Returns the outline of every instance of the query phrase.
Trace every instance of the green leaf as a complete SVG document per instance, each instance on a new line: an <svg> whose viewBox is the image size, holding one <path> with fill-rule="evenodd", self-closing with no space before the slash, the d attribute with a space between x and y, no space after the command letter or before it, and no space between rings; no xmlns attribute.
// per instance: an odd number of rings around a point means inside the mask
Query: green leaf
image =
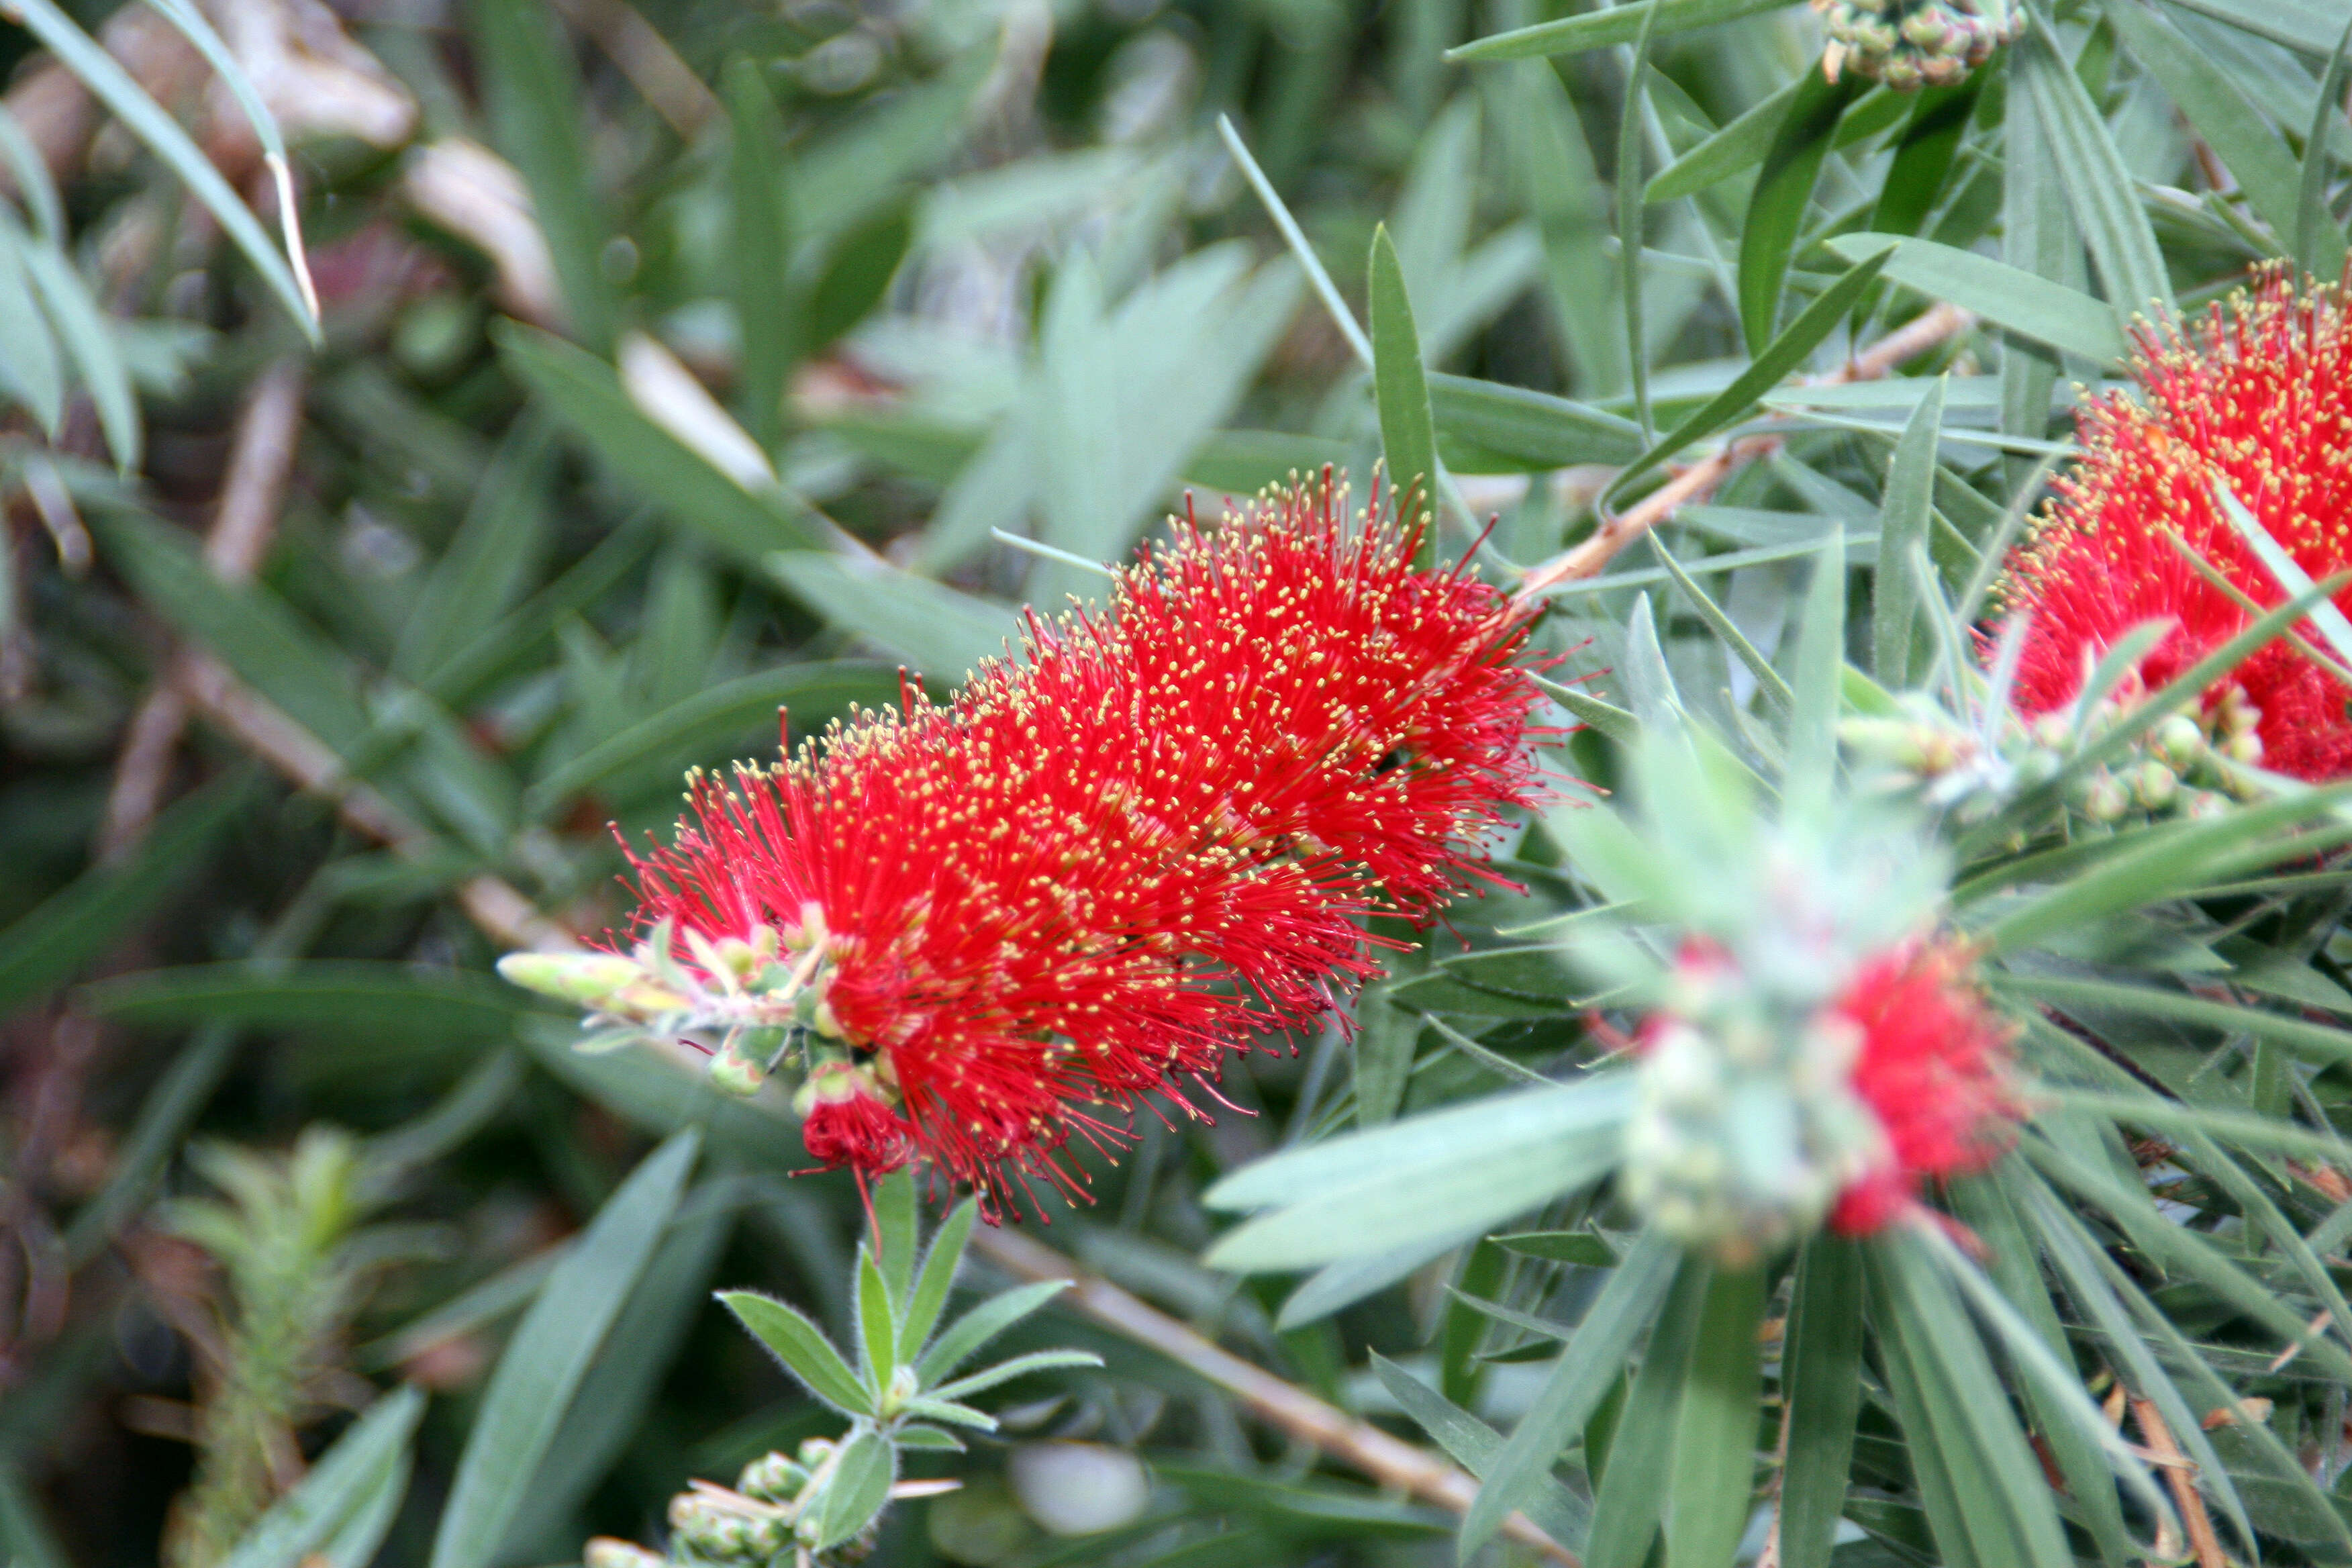
<svg viewBox="0 0 2352 1568"><path fill-rule="evenodd" d="M551 522L546 494L553 476L553 426L534 412L518 420L499 447L448 547L434 567L402 632L391 668L404 680L427 685L520 597L538 573L551 542Z"/></svg>
<svg viewBox="0 0 2352 1568"><path fill-rule="evenodd" d="M1616 1268L1567 1344L1531 1407L1487 1470L1477 1499L1465 1516L1458 1541L1465 1560L1494 1536L1511 1510L1524 1510L1541 1496L1556 1458L1591 1415L1620 1374L1638 1336L1673 1289L1682 1251L1662 1233L1645 1230ZM1654 1355L1661 1335L1653 1335Z"/></svg>
<svg viewBox="0 0 2352 1568"><path fill-rule="evenodd" d="M1448 50L1444 58L1455 63L1535 58L1574 53L1634 42L1644 25L1635 5L1629 5L1513 29ZM1660 35L1706 26L1781 7L1788 0L1657 0L1655 28Z"/></svg>
<svg viewBox="0 0 2352 1568"><path fill-rule="evenodd" d="M1407 1416L1415 1422L1464 1468L1483 1479L1488 1478L1506 1447L1504 1438L1481 1419L1457 1406L1375 1351L1370 1355L1371 1370ZM1574 1551L1582 1545L1590 1527L1590 1504L1546 1472L1523 1490L1519 1511L1559 1543Z"/></svg>
<svg viewBox="0 0 2352 1568"><path fill-rule="evenodd" d="M2128 353L2127 342L2107 308L2095 298L1999 261L1922 238L1897 239L1876 234L1852 234L1830 238L1826 248L1851 261L1885 257L1886 276L1928 296L1962 307L1995 324L2104 366L2121 363Z"/></svg>
<svg viewBox="0 0 2352 1568"><path fill-rule="evenodd" d="M1857 77L1849 73L1832 84L1819 71L1807 71L1775 132L1753 190L1740 230L1738 291L1743 329L1750 355L1761 355L1773 339L1789 265L1838 121L1857 92Z"/></svg>
<svg viewBox="0 0 2352 1568"><path fill-rule="evenodd" d="M936 1394L938 1384L971 1355L1012 1325L1034 1312L1068 1288L1069 1280L1045 1280L1021 1287L984 1300L950 1324L925 1351L916 1363L919 1384Z"/></svg>
<svg viewBox="0 0 2352 1568"><path fill-rule="evenodd" d="M863 321L884 298L915 237L912 205L902 201L860 221L834 241L823 269L810 288L802 320L803 353L814 353L828 346Z"/></svg>
<svg viewBox="0 0 2352 1568"><path fill-rule="evenodd" d="M1863 1320L1855 1306L1862 1295L1864 1279L1859 1243L1824 1232L1807 1242L1800 1259L1786 1331L1783 1386L1788 1433L1780 1500L1780 1542L1783 1568L1828 1568L1847 1492L1849 1470L1862 1395Z"/></svg>
<svg viewBox="0 0 2352 1568"><path fill-rule="evenodd" d="M698 1147L698 1132L678 1132L648 1156L605 1204L572 1251L555 1268L499 1361L469 1434L436 1538L430 1568L488 1568L547 1451L555 1440L572 1394L599 1352L609 1328L666 1228Z"/></svg>
<svg viewBox="0 0 2352 1568"><path fill-rule="evenodd" d="M911 1290L899 1337L897 1359L902 1363L914 1363L938 1322L951 1291L958 1268L977 1215L978 1199L971 1196L951 1212L936 1234Z"/></svg>
<svg viewBox="0 0 2352 1568"><path fill-rule="evenodd" d="M1844 663L1846 587L1843 534L1832 533L1830 544L1816 562L1801 615L1791 683L1793 707L1784 796L1791 820L1814 822L1827 810L1833 795L1837 757L1836 724L1843 711L1842 679Z"/></svg>
<svg viewBox="0 0 2352 1568"><path fill-rule="evenodd" d="M577 754L529 787L523 807L530 816L542 816L614 775L654 762L673 763L707 745L734 738L745 731L798 709L800 734L815 733L824 719L855 706L883 706L894 701L899 689L896 672L879 665L835 661L788 665L721 682L656 712Z"/></svg>
<svg viewBox="0 0 2352 1568"><path fill-rule="evenodd" d="M1051 1350L1024 1354L929 1390L929 1397L939 1400L956 1401L1034 1372L1069 1367L1095 1368L1103 1365L1101 1357L1091 1352L1074 1350Z"/></svg>
<svg viewBox="0 0 2352 1568"><path fill-rule="evenodd" d="M1291 1202L1226 1234L1206 1256L1210 1266L1237 1271L1292 1268L1400 1247L1419 1237L1495 1224L1591 1182L1613 1164L1631 1092L1623 1074L1602 1074L1576 1084L1472 1103L1262 1161L1220 1182L1203 1198L1213 1207L1233 1208Z"/></svg>
<svg viewBox="0 0 2352 1568"><path fill-rule="evenodd" d="M1590 1230L1529 1232L1492 1237L1497 1246L1527 1257L1593 1268L1612 1268L1617 1266L1617 1255L1606 1240Z"/></svg>
<svg viewBox="0 0 2352 1568"><path fill-rule="evenodd" d="M1616 466L1634 460L1645 449L1639 426L1606 410L1524 388L1433 372L1426 379L1439 443L1458 440L1474 446L1481 452L1537 471L1589 463Z"/></svg>
<svg viewBox="0 0 2352 1568"><path fill-rule="evenodd" d="M0 1016L10 1015L66 982L79 966L106 950L121 931L166 900L207 862L222 834L251 805L253 776L239 772L213 783L173 804L127 857L91 868L0 932Z"/></svg>
<svg viewBox="0 0 2352 1568"><path fill-rule="evenodd" d="M2283 238L2294 235L2299 208L2298 173L2291 153L2241 89L2236 79L2158 12L2134 0L2107 0L2103 12L2125 46L2158 82L2230 173L2252 212Z"/></svg>
<svg viewBox="0 0 2352 1568"><path fill-rule="evenodd" d="M77 25L53 0L20 0L11 7L12 17L30 32L97 98L165 163L217 220L226 234L314 343L319 340L316 319L284 255L205 153L112 56Z"/></svg>
<svg viewBox="0 0 2352 1568"><path fill-rule="evenodd" d="M1276 1331L1287 1332L1318 1321L1409 1276L1421 1268L1479 1239L1476 1231L1442 1232L1398 1247L1328 1264L1316 1272L1286 1299L1276 1320Z"/></svg>
<svg viewBox="0 0 2352 1568"><path fill-rule="evenodd" d="M952 682L966 677L986 659L1003 657L1020 632L1017 616L1006 607L898 569L877 560L793 549L766 556L767 572L829 621L909 660L915 668L934 679Z"/></svg>
<svg viewBox="0 0 2352 1568"><path fill-rule="evenodd" d="M887 1504L896 1476L896 1453L890 1443L875 1430L861 1425L840 1450L835 1469L825 1485L817 1505L815 1536L810 1549L820 1553L855 1536L872 1521Z"/></svg>
<svg viewBox="0 0 2352 1568"><path fill-rule="evenodd" d="M299 1568L356 1516L363 1517L393 1481L405 1479L407 1446L426 1402L415 1387L404 1387L372 1405L312 1465L308 1473L245 1531L224 1561L220 1568Z"/></svg>
<svg viewBox="0 0 2352 1568"><path fill-rule="evenodd" d="M1878 569L1874 582L1873 673L1882 685L1894 689L1907 687L1912 678L1911 658L1918 588L1908 567L1914 551L1927 542L1932 508L1937 447L1944 410L1945 386L1940 378L1916 407L1894 451L1882 500Z"/></svg>
<svg viewBox="0 0 2352 1568"><path fill-rule="evenodd" d="M2342 32L2333 0L2173 0L2183 8L2206 15L2262 37L2324 58L2335 48Z"/></svg>
<svg viewBox="0 0 2352 1568"><path fill-rule="evenodd" d="M1759 686L1778 705L1786 710L1793 699L1788 684L1721 606L1687 574L1654 532L1648 542L1685 598L1727 649L1746 666Z"/></svg>
<svg viewBox="0 0 2352 1568"><path fill-rule="evenodd" d="M1643 196L1646 204L1655 205L1692 195L1762 162L1787 119L1789 107L1807 83L1802 76L1781 86L1706 136L1649 181Z"/></svg>
<svg viewBox="0 0 2352 1568"><path fill-rule="evenodd" d="M63 411L64 384L58 345L37 304L21 252L31 243L13 222L0 225L0 384L14 392L48 438L56 438Z"/></svg>
<svg viewBox="0 0 2352 1568"><path fill-rule="evenodd" d="M1975 111L1987 74L1979 70L1958 84L1930 88L1917 93L1868 226L1875 232L1916 235L1936 205L1953 167L1969 122Z"/></svg>
<svg viewBox="0 0 2352 1568"><path fill-rule="evenodd" d="M1654 110L1649 100L1651 55L1664 0L1646 0L1633 53L1626 62L1626 88L1619 111L1616 153L1616 230L1621 253L1617 274L1635 418L1645 441L1655 438L1655 419L1651 393L1647 330L1644 323L1645 281L1643 261L1645 245L1645 215L1640 194L1644 149L1643 133L1652 122Z"/></svg>
<svg viewBox="0 0 2352 1568"><path fill-rule="evenodd" d="M1664 1521L1667 1561L1674 1568L1729 1568L1748 1521L1753 1491L1761 1373L1759 1336L1765 1303L1762 1268L1738 1269L1718 1267L1711 1276L1675 1423Z"/></svg>
<svg viewBox="0 0 2352 1568"><path fill-rule="evenodd" d="M1685 447L1735 423L1755 407L1761 397L1798 368L1815 347L1826 339L1886 263L1883 253L1858 262L1815 299L1732 383L1621 472L1612 489L1622 493L1631 480L1668 461Z"/></svg>
<svg viewBox="0 0 2352 1568"><path fill-rule="evenodd" d="M1384 224L1375 227L1368 262L1370 333L1374 352L1373 379L1387 476L1400 522L1408 531L1433 517L1433 502L1438 481L1436 447L1431 401L1414 319L1401 265ZM1423 529L1416 562L1425 566L1434 560L1434 531Z"/></svg>
<svg viewBox="0 0 2352 1568"><path fill-rule="evenodd" d="M613 226L594 186L583 130L587 125L573 53L556 15L527 0L473 0L475 38L495 141L523 177L530 191L531 214L544 234L572 327L591 350L610 353L619 325L618 308L604 266Z"/></svg>
<svg viewBox="0 0 2352 1568"><path fill-rule="evenodd" d="M875 1397L814 1323L792 1306L752 1291L721 1292L718 1298L780 1361L785 1368L819 1399L849 1415L865 1415L872 1413Z"/></svg>
<svg viewBox="0 0 2352 1568"><path fill-rule="evenodd" d="M403 962L321 959L265 969L243 962L184 966L118 976L86 986L77 995L78 1005L89 1014L151 1027L218 1019L272 1027L355 1030L363 1035L439 1036L471 1041L510 1037L518 1016L535 1006L527 995L487 975L467 971L433 971Z"/></svg>
<svg viewBox="0 0 2352 1568"><path fill-rule="evenodd" d="M788 218L778 172L783 164L784 130L756 59L740 54L728 60L721 85L730 123L728 174L729 221L729 273L741 347L738 367L737 412L750 436L764 449L773 451L782 430L783 396L790 367L800 353L787 282L792 260Z"/></svg>
<svg viewBox="0 0 2352 1568"><path fill-rule="evenodd" d="M889 1386L897 1366L898 1321L892 1295L869 1246L860 1245L853 1288L853 1311L859 1335L861 1378L877 1402Z"/></svg>
<svg viewBox="0 0 2352 1568"><path fill-rule="evenodd" d="M895 1443L902 1449L911 1450L961 1453L966 1451L965 1446L950 1433L936 1426L920 1424L906 1424L897 1427L893 1435Z"/></svg>
<svg viewBox="0 0 2352 1568"><path fill-rule="evenodd" d="M2020 1163L2011 1159L1988 1174L1958 1178L1947 1185L1957 1216L1976 1233L1987 1254L1986 1268L1998 1289L2016 1309L2040 1343L2040 1352L2061 1363L2063 1388L2048 1389L2038 1379L2025 1379L2021 1389L2037 1430L2055 1459L2070 1494L2108 1568L2126 1568L2138 1558L2116 1494L2115 1475L2118 1468L2143 1486L2148 1479L2137 1463L2112 1468L2105 1452L2116 1434L2085 1431L2079 1420L2082 1383L2074 1373L2066 1328L2059 1318L2036 1244L2022 1224L2016 1194L2033 1183ZM2161 1517L2168 1505L2158 1497L2149 1517Z"/></svg>
<svg viewBox="0 0 2352 1568"><path fill-rule="evenodd" d="M613 366L558 337L510 321L499 321L491 331L505 364L567 422L585 449L626 481L684 531L708 541L741 563L756 565L768 552L782 548L820 548L826 542L824 531L781 490L753 491L740 485L647 416L628 395ZM514 5L519 0L484 0L494 7Z"/></svg>
<svg viewBox="0 0 2352 1568"><path fill-rule="evenodd" d="M192 537L141 509L100 505L85 513L109 560L128 579L140 597L184 636L215 653L241 679L337 752L347 752L374 728L360 697L358 671L351 658L267 588L257 584L228 584L210 570Z"/></svg>
<svg viewBox="0 0 2352 1568"><path fill-rule="evenodd" d="M2236 811L2136 851L2122 854L2007 912L1982 934L1991 952L2013 952L2109 914L2186 894L2223 867L2234 874L2296 854L2299 845L2281 830L2327 815L2338 802L2352 797L2352 784L2295 795Z"/></svg>
<svg viewBox="0 0 2352 1568"><path fill-rule="evenodd" d="M1950 1469L1959 1518L1936 1521L1937 1540L1949 1551L1956 1528L1977 1563L2072 1568L2072 1558L2047 1482L1979 1338L1919 1238L1904 1231L1874 1240L1866 1249L1874 1320L1906 1366L1898 1372L1891 1353L1888 1376L1915 1463L1923 1450L1934 1450Z"/></svg>
<svg viewBox="0 0 2352 1568"><path fill-rule="evenodd" d="M2067 63L2056 37L2038 11L2029 10L2029 29L2012 48L2011 79L2032 97L2058 176L2078 217L2119 329L2127 328L2136 315L2154 309L2169 310L2172 294L2166 266L2132 179L2080 77Z"/></svg>
<svg viewBox="0 0 2352 1568"><path fill-rule="evenodd" d="M2310 595L2313 585L2310 576L2260 521L2231 489L2225 479L2216 476L2210 481L2210 490L2218 508L2284 592L2294 598ZM2310 619L2339 662L2352 659L2352 623L2332 599L2323 596L2312 603Z"/></svg>
<svg viewBox="0 0 2352 1568"><path fill-rule="evenodd" d="M0 245L13 248L79 378L97 411L100 427L119 471L133 472L142 461L143 439L137 398L116 331L92 295L89 287L61 249L32 241L20 228L5 206L0 205Z"/></svg>
<svg viewBox="0 0 2352 1568"><path fill-rule="evenodd" d="M1586 1568L1642 1568L1660 1529L1664 1494L1661 1481L1670 1474L1678 1415L1694 1350L1707 1300L1712 1265L1696 1254L1681 1255L1608 1450L1585 1553ZM1625 1358L1622 1352L1604 1368L1603 1383L1621 1374Z"/></svg>
<svg viewBox="0 0 2352 1568"><path fill-rule="evenodd" d="M2352 68L2352 23L2348 23L2335 47L2317 98L2313 121L2306 138L2294 229L2294 255L2304 271L2325 279L2341 279L2345 271L2347 246L2344 229L2335 219L2329 205L2330 129L2343 100L2347 68Z"/></svg>

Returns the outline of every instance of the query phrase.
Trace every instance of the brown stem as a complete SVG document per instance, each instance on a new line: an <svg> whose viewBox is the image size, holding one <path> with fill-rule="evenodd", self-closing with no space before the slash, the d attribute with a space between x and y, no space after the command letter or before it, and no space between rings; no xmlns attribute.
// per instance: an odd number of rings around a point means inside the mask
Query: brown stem
<svg viewBox="0 0 2352 1568"><path fill-rule="evenodd" d="M2136 1419L2170 1490L2199 1568L2225 1568L2229 1561L2196 1485L2196 1466L2184 1456L2153 1401L2134 1399L2130 1404Z"/></svg>
<svg viewBox="0 0 2352 1568"><path fill-rule="evenodd" d="M1672 518L1683 506L1706 500L1739 468L1779 449L1786 437L1764 433L1730 442L1717 453L1675 472L1667 482L1621 514L1604 518L1596 532L1557 558L1527 571L1516 596L1522 603L1531 602L1561 584L1598 575L1614 556L1654 527ZM1907 361L1968 330L1977 321L1974 314L1942 302L1881 340L1849 363L1813 384L1839 384L1880 379Z"/></svg>
<svg viewBox="0 0 2352 1568"><path fill-rule="evenodd" d="M1344 1413L1221 1347L1027 1234L1009 1228L976 1228L972 1248L1017 1278L1035 1281L1060 1279L1072 1282L1059 1300L1102 1326L1155 1351L1234 1395L1266 1422L1359 1469L1380 1484L1457 1512L1466 1512L1480 1489L1476 1479L1434 1455ZM1568 1568L1578 1568L1580 1560L1522 1514L1514 1512L1505 1523L1505 1533Z"/></svg>
<svg viewBox="0 0 2352 1568"><path fill-rule="evenodd" d="M205 547L205 560L215 576L233 584L251 580L267 556L297 449L308 377L302 360L289 356L272 364L257 382L238 419L219 499ZM113 860L138 842L160 808L188 714L187 705L171 675L152 686L128 727L108 797L98 840L99 858Z"/></svg>

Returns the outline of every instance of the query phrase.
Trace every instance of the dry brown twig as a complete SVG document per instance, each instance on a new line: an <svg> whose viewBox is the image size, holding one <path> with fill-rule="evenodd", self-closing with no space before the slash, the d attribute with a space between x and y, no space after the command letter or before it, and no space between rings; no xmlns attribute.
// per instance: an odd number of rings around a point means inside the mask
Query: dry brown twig
<svg viewBox="0 0 2352 1568"><path fill-rule="evenodd" d="M1559 585L1597 576L1617 554L1653 528L1671 519L1684 506L1706 500L1739 468L1779 449L1786 437L1777 433L1761 433L1731 441L1711 455L1674 473L1665 483L1622 512L1603 518L1595 532L1562 554L1526 572L1516 595L1521 602L1533 601ZM1832 385L1881 379L1908 361L1969 330L1978 320L1972 313L1940 302L1813 384Z"/></svg>
<svg viewBox="0 0 2352 1568"><path fill-rule="evenodd" d="M2198 1568L2225 1568L2229 1562L2196 1485L2196 1465L2183 1454L2153 1402L2134 1398L2130 1405L2152 1456L2161 1469L2186 1532Z"/></svg>
<svg viewBox="0 0 2352 1568"><path fill-rule="evenodd" d="M250 582L268 554L298 444L309 374L301 359L289 355L269 366L256 384L237 421L219 500L205 545L205 564L225 583ZM175 677L168 675L149 690L129 725L111 783L97 844L100 859L115 859L142 838L161 804L188 712Z"/></svg>

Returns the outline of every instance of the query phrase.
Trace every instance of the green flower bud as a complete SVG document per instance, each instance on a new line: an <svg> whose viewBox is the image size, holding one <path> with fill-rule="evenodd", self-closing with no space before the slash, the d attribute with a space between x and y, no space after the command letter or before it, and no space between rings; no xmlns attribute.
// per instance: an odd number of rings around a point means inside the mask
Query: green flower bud
<svg viewBox="0 0 2352 1568"><path fill-rule="evenodd" d="M645 978L643 971L632 959L606 953L547 953L510 952L498 961L497 972L512 984L585 1007L602 1009L625 989Z"/></svg>
<svg viewBox="0 0 2352 1568"><path fill-rule="evenodd" d="M2081 808L2084 816L2095 823L2110 824L2119 820L2130 807L2130 798L2124 785L2112 775L2102 770L2090 782L2084 794Z"/></svg>
<svg viewBox="0 0 2352 1568"><path fill-rule="evenodd" d="M780 1452L771 1452L745 1467L738 1480L736 1489L748 1497L776 1505L788 1504L795 1500L809 1479L809 1471Z"/></svg>
<svg viewBox="0 0 2352 1568"><path fill-rule="evenodd" d="M2141 805L2151 811L2162 810L2171 804L2179 792L2179 776L2162 763L2152 758L2142 763L2132 773L2132 792Z"/></svg>
<svg viewBox="0 0 2352 1568"><path fill-rule="evenodd" d="M758 1093L766 1078L763 1066L741 1054L731 1041L712 1058L708 1068L710 1083L721 1092L738 1098L749 1098Z"/></svg>
<svg viewBox="0 0 2352 1568"><path fill-rule="evenodd" d="M2206 742L2202 728L2187 714L2174 714L2157 726L2150 739L2151 748L2162 761L2176 771L2184 771L2194 765L2204 755Z"/></svg>
<svg viewBox="0 0 2352 1568"><path fill-rule="evenodd" d="M582 1553L583 1568L660 1568L665 1560L662 1556L635 1543L610 1537L594 1537L584 1542Z"/></svg>

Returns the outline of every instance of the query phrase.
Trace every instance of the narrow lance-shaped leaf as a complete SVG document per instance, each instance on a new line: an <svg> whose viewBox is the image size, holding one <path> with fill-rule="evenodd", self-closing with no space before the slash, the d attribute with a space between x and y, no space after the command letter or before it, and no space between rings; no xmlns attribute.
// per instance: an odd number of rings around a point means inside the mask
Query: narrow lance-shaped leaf
<svg viewBox="0 0 2352 1568"><path fill-rule="evenodd" d="M645 1160L601 1209L579 1242L554 1269L501 1356L473 1425L434 1544L430 1568L488 1568L559 1428L571 1399L603 1343L608 1328L663 1234L698 1148L698 1134L690 1131L676 1134Z"/></svg>
<svg viewBox="0 0 2352 1568"><path fill-rule="evenodd" d="M722 1292L719 1298L749 1331L776 1355L784 1367L818 1398L848 1415L868 1414L873 1407L873 1395L814 1323L790 1305L750 1291Z"/></svg>
<svg viewBox="0 0 2352 1568"><path fill-rule="evenodd" d="M1389 482L1394 488L1400 521L1407 528L1433 517L1432 503L1437 482L1436 444L1428 388L1414 320L1399 258L1384 225L1375 228L1368 265L1368 286L1376 398ZM1417 560L1425 566L1434 560L1434 528L1424 532Z"/></svg>
<svg viewBox="0 0 2352 1568"><path fill-rule="evenodd" d="M2334 279L2343 276L2347 253L2346 234L2328 205L2331 131L2342 104L2347 68L2352 68L2352 22L2347 24L2334 50L2317 98L2313 121L2305 141L2294 235L2294 255L2304 270L2320 279Z"/></svg>
<svg viewBox="0 0 2352 1568"><path fill-rule="evenodd" d="M1669 1562L1676 1568L1728 1568L1748 1522L1753 1486L1761 1376L1759 1332L1765 1307L1763 1269L1718 1267L1711 1278L1675 1424L1664 1524Z"/></svg>
<svg viewBox="0 0 2352 1568"><path fill-rule="evenodd" d="M730 123L728 188L730 228L729 256L742 353L738 367L738 411L747 431L763 448L772 450L781 432L785 382L795 351L790 289L790 235L780 175L785 168L782 124L755 61L745 55L729 60L722 83Z"/></svg>
<svg viewBox="0 0 2352 1568"><path fill-rule="evenodd" d="M1751 355L1761 354L1774 337L1790 261L1838 121L1856 92L1856 77L1847 74L1832 84L1819 71L1808 71L1769 144L1740 230L1738 288L1743 331Z"/></svg>
<svg viewBox="0 0 2352 1568"><path fill-rule="evenodd" d="M1478 1499L1465 1515L1458 1542L1465 1557L1489 1541L1513 1509L1524 1508L1541 1492L1559 1453L1582 1426L1618 1377L1643 1327L1651 1321L1675 1279L1681 1249L1662 1233L1645 1230L1614 1272L1563 1352L1535 1402L1486 1471Z"/></svg>
<svg viewBox="0 0 2352 1568"><path fill-rule="evenodd" d="M1873 671L1881 683L1894 689L1906 686L1911 679L1911 652L1918 592L1906 565L1915 546L1927 540L1931 515L1937 450L1945 402L1945 384L1940 378L1917 405L1894 450L1882 501L1879 567L1874 583Z"/></svg>

